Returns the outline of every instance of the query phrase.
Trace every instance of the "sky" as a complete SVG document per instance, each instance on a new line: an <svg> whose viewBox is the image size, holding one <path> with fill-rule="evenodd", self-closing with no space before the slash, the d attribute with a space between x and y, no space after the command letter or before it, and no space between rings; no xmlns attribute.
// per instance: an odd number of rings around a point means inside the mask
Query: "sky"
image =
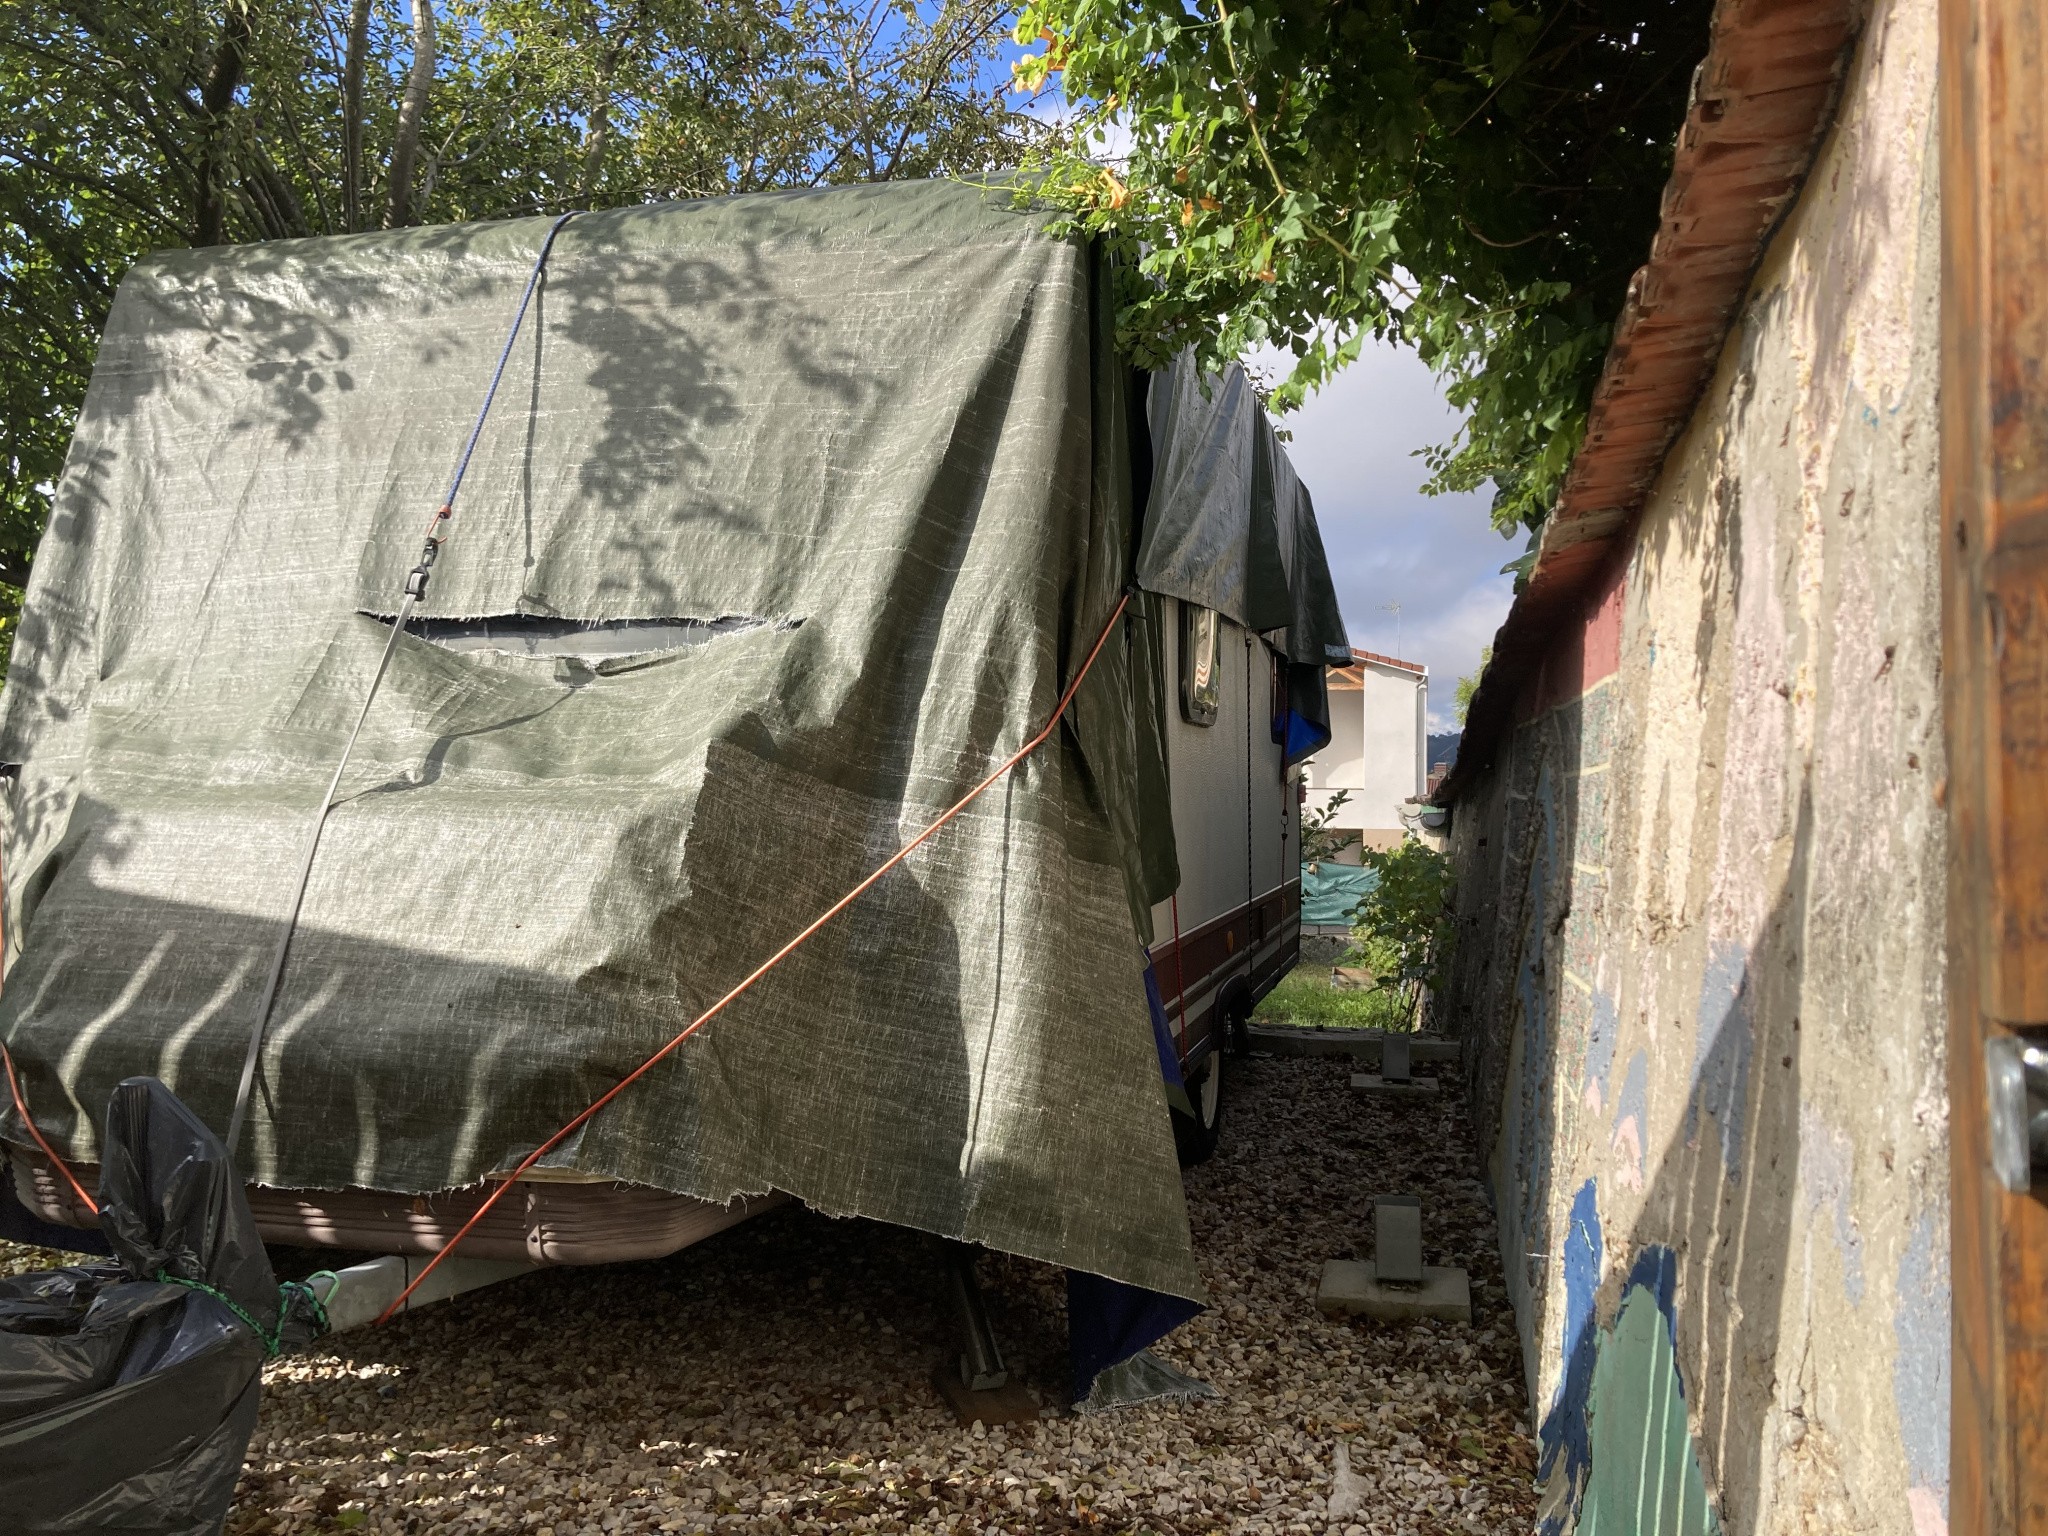
<svg viewBox="0 0 2048 1536"><path fill-rule="evenodd" d="M1370 342L1361 358L1278 424L1292 433L1288 456L1311 494L1352 646L1423 663L1429 668L1429 731L1455 731L1455 689L1458 678L1475 673L1512 600L1512 578L1499 569L1524 551L1524 537L1505 541L1489 524L1490 487L1464 495L1424 496L1420 489L1429 473L1414 451L1449 440L1459 419L1411 348ZM1277 352L1248 360L1259 374L1275 383L1285 376L1292 359ZM1020 105L1032 114L1055 119L1067 109L1057 90ZM1118 159L1126 145L1113 129L1103 157ZM1004 72L1023 48L1013 48L990 67Z"/></svg>
<svg viewBox="0 0 2048 1536"><path fill-rule="evenodd" d="M1454 691L1458 677L1476 672L1482 647L1490 643L1512 600L1512 579L1499 568L1522 552L1523 539L1504 540L1487 521L1491 491L1428 497L1419 490L1429 473L1414 451L1449 439L1458 416L1444 401L1432 375L1407 347L1375 345L1279 425L1293 433L1288 455L1311 495L1352 646L1423 663L1429 667L1430 731L1455 730ZM1287 359L1260 361L1268 378L1283 377Z"/></svg>

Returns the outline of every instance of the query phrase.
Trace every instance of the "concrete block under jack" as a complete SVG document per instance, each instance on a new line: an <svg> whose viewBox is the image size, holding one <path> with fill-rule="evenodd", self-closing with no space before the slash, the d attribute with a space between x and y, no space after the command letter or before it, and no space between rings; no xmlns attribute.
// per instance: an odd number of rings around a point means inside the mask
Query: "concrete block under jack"
<svg viewBox="0 0 2048 1536"><path fill-rule="evenodd" d="M1364 1316L1391 1323L1431 1319L1471 1325L1470 1279L1464 1269L1424 1266L1421 1285L1413 1287L1383 1286L1371 1261L1331 1260L1325 1263L1316 1302L1318 1309L1328 1316Z"/></svg>
<svg viewBox="0 0 2048 1536"><path fill-rule="evenodd" d="M1012 1380L997 1389L972 1390L960 1380L957 1372L942 1365L934 1374L934 1385L964 1427L978 1421L987 1426L1035 1421L1042 1416L1042 1403L1023 1383Z"/></svg>
<svg viewBox="0 0 2048 1536"><path fill-rule="evenodd" d="M1413 1078L1405 1082L1391 1082L1374 1073L1354 1073L1351 1078L1351 1086L1370 1097L1390 1099L1424 1099L1437 1097L1439 1090L1438 1080L1434 1078Z"/></svg>

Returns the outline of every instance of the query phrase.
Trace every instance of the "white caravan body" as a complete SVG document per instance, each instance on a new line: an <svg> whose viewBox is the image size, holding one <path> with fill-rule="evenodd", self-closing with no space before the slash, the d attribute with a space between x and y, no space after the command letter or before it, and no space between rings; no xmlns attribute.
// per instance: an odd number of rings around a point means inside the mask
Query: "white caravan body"
<svg viewBox="0 0 2048 1536"><path fill-rule="evenodd" d="M1188 705L1191 634L1200 635L1200 611L1178 599L1164 599L1166 740L1181 883L1173 898L1153 908L1154 940L1148 953L1183 1065L1192 1074L1206 1056L1223 1045L1228 1031L1242 1028L1256 1003L1298 962L1300 935L1299 766L1287 767L1272 722L1285 708L1283 670L1274 666L1276 652L1264 638L1217 614L1215 712L1210 720Z"/></svg>

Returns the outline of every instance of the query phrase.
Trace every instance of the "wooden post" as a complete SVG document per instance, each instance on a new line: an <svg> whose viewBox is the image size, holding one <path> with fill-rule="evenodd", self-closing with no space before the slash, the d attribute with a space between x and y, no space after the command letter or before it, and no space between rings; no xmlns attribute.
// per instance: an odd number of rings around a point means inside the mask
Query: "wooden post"
<svg viewBox="0 0 2048 1536"><path fill-rule="evenodd" d="M1951 1531L1960 1536L2048 1533L2048 1199L2006 1193L1994 1179L1987 1153L1985 1043L1994 1036L2048 1023L2048 10L2034 0L1941 0L1941 27L1943 664L1950 850L1948 906L1953 1312Z"/></svg>

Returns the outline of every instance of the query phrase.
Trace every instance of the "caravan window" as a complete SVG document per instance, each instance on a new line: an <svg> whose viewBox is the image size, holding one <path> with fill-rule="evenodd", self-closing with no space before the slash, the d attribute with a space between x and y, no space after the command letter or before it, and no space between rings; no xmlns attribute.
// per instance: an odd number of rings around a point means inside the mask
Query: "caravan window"
<svg viewBox="0 0 2048 1536"><path fill-rule="evenodd" d="M1216 611L1183 602L1180 606L1182 620L1180 640L1181 708L1184 719L1197 725L1212 725L1217 717L1221 691L1220 670L1220 617Z"/></svg>

